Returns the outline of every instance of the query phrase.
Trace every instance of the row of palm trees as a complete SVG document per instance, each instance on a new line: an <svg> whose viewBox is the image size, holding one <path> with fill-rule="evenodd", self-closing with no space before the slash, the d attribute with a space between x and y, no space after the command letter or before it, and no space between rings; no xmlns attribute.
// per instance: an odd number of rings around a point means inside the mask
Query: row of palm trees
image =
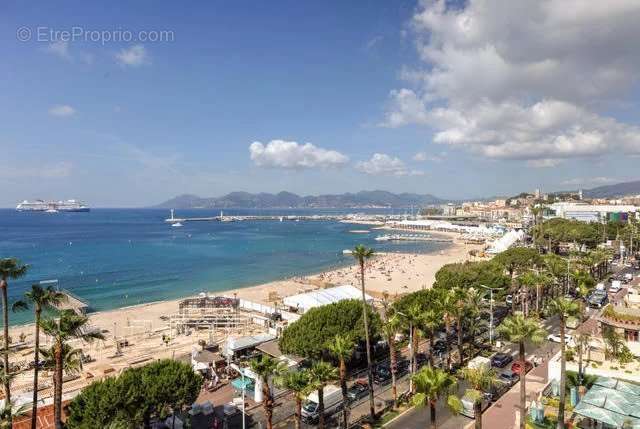
<svg viewBox="0 0 640 429"><path fill-rule="evenodd" d="M518 346L518 359L523 369L520 373L520 408L521 412L520 429L526 428L526 383L525 358L527 345L543 343L547 334L538 319L533 317L527 317L519 312L506 318L498 328L498 332L506 340ZM415 405L430 406L430 427L436 429L436 402L448 394L447 403L454 411L459 411L461 407L459 399L450 393L456 385L456 379L443 369L435 368L430 364L412 376L415 385L416 395L412 398ZM560 391L557 428L564 429L564 417L566 398L566 345L564 339L567 318L578 315L582 310L581 306L575 301L561 297L552 300L549 305L549 313L558 316L560 328L561 346L561 368ZM458 371L458 376L469 383L470 389L464 394L474 402L475 425L476 429L482 429L482 392L497 383L495 372L491 369L483 367L470 368L466 367Z"/></svg>
<svg viewBox="0 0 640 429"><path fill-rule="evenodd" d="M31 306L34 312L34 360L33 393L31 415L31 429L36 429L39 379L39 372L42 367L53 369L54 403L54 422L57 429L62 429L62 393L63 373L77 371L81 366L81 351L70 346L68 342L75 339L90 341L104 338L100 332L87 330L88 318L69 310L60 311L57 318L42 318L43 311L53 308L65 300L67 296L50 286L44 288L39 284L34 284L24 295L24 299L14 302L12 306L13 311L25 311ZM21 263L17 258L0 259L0 287L2 295L3 327L3 365L1 377L4 389L5 405L2 412L4 421L11 427L13 418L24 411L24 407L13 407L11 399L11 382L15 374L11 373L9 362L9 325L8 280L21 278L27 273L29 266ZM44 350L40 348L40 330L53 339L53 347Z"/></svg>
<svg viewBox="0 0 640 429"><path fill-rule="evenodd" d="M295 414L295 424L297 429L301 428L302 410L302 402L309 393L317 390L318 400L319 428L325 428L324 403L323 391L327 384L338 379L338 369L329 363L321 360L315 361L310 368L298 370L287 370L284 363L265 355L262 355L250 362L250 368L260 379L262 383L263 406L266 420L267 429L272 429L273 413L275 406L272 390L273 385L287 389L293 392L296 401ZM346 389L343 389L343 394L346 399Z"/></svg>

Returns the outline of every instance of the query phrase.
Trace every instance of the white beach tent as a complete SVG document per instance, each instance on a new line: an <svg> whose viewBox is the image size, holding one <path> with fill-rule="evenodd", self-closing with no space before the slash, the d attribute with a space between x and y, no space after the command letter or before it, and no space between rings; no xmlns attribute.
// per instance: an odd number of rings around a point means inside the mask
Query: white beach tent
<svg viewBox="0 0 640 429"><path fill-rule="evenodd" d="M291 308L299 310L298 312L303 313L314 307L330 304L349 299L361 299L362 295L361 290L351 285L344 285L326 289L322 289L283 298L283 304ZM365 294L365 299L369 302L374 299L370 296Z"/></svg>

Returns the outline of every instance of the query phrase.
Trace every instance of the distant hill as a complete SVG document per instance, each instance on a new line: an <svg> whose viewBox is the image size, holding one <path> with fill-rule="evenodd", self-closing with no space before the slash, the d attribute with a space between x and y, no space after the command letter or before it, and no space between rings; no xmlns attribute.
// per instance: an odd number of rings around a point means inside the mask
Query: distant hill
<svg viewBox="0 0 640 429"><path fill-rule="evenodd" d="M350 193L330 195L308 196L300 196L296 194L284 191L277 194L265 193L254 194L245 192L233 192L220 197L205 198L190 194L186 194L175 197L156 206L158 208L174 208L178 209L197 208L217 208L221 209L230 208L357 208L380 207L399 207L420 206L445 203L446 201L429 194L424 195L408 193L395 194L390 192L378 190L374 191L363 191L356 193Z"/></svg>
<svg viewBox="0 0 640 429"><path fill-rule="evenodd" d="M583 191L583 195L588 198L610 198L628 195L636 195L640 194L640 180L638 181L626 182L603 186L598 187Z"/></svg>

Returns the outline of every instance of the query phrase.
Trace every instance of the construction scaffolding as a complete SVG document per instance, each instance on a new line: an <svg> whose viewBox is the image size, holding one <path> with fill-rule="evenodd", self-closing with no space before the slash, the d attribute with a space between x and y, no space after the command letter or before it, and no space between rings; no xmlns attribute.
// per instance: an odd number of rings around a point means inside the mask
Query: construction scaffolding
<svg viewBox="0 0 640 429"><path fill-rule="evenodd" d="M190 329L237 329L243 331L247 330L252 321L252 315L238 311L233 308L223 308L216 307L204 309L200 308L196 309L190 308L184 308L178 313L172 314L169 319L170 331L179 334L185 333Z"/></svg>

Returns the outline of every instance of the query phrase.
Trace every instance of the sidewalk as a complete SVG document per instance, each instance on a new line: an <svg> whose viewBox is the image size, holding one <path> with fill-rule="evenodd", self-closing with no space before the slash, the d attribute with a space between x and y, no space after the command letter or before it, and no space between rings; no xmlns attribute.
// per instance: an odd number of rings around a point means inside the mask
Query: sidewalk
<svg viewBox="0 0 640 429"><path fill-rule="evenodd" d="M520 404L520 383L518 382L513 387L488 409L483 414L483 427L494 429L510 429L517 428L516 415L519 410ZM536 367L529 372L526 377L527 401L527 406L532 400L537 399L539 395L548 383L548 366L549 360L546 353L549 351L551 357L557 350L557 345L550 346L537 351L537 356L544 356L544 362L540 366Z"/></svg>

